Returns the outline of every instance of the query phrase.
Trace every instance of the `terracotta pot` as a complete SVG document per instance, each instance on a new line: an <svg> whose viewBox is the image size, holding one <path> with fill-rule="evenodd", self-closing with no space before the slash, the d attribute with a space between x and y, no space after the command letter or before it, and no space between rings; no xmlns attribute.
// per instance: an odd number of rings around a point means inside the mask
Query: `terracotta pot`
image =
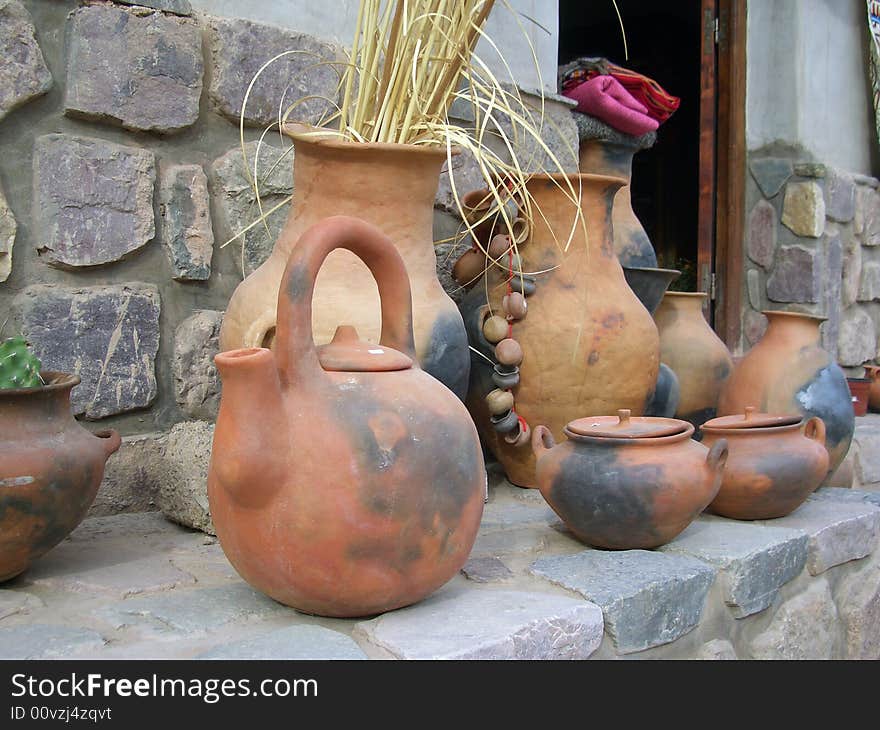
<svg viewBox="0 0 880 730"><path fill-rule="evenodd" d="M533 430L532 443L537 459L538 484L542 495L576 537L590 545L613 549L649 549L665 544L677 536L701 513L718 493L727 453L723 439L709 448L691 439L695 427L685 421L656 418L633 418L623 409L617 416L586 417L569 423L564 430L569 441L556 446L549 430L540 425Z"/></svg>
<svg viewBox="0 0 880 730"><path fill-rule="evenodd" d="M248 583L280 602L307 613L340 617L371 615L414 603L434 591L458 572L471 550L481 518L486 475L477 433L464 405L448 389L418 366L413 341L410 287L403 262L390 241L374 226L344 215L317 223L303 235L291 255L280 289L275 349L247 348L218 354L215 359L223 386L208 479L208 498L217 535L230 562ZM321 265L341 246L363 259L375 277L381 296L382 328L379 345L362 341L353 327L339 327L332 343L316 348L311 328L313 292Z"/></svg>
<svg viewBox="0 0 880 730"><path fill-rule="evenodd" d="M660 335L660 360L670 367L679 378L680 396L676 416L698 426L715 415L720 390L733 368L733 361L730 353L725 345L711 328L703 315L702 307L707 295L703 293L679 292L666 292L654 316Z"/></svg>
<svg viewBox="0 0 880 730"><path fill-rule="evenodd" d="M718 494L708 508L710 512L734 519L751 520L783 517L798 508L824 479L828 470L828 454L825 448L825 428L821 418L804 419L800 414L791 416L756 413L754 408L747 408L743 415L718 417L704 424L702 443L709 447L722 440L728 442L729 454Z"/></svg>
<svg viewBox="0 0 880 730"><path fill-rule="evenodd" d="M799 413L807 417L817 416L824 422L826 430L826 447L829 453L829 474L838 467L848 451L855 427L855 421L850 392L844 373L831 356L820 345L820 325L824 318L795 312L763 311L768 319L768 327L763 337L737 364L721 391L717 412L719 416L742 414L749 405L767 413Z"/></svg>
<svg viewBox="0 0 880 730"><path fill-rule="evenodd" d="M624 178L626 182L615 195L613 207L613 236L614 248L622 266L629 267L657 267L657 260L653 246L644 228L632 208L631 201L631 182L633 157L639 148L619 143L596 139L581 141L579 148L579 169L581 173L594 174Z"/></svg>
<svg viewBox="0 0 880 730"><path fill-rule="evenodd" d="M414 294L413 321L417 357L421 367L463 398L467 387L469 360L466 334L457 308L438 282L433 241L433 206L446 149L411 145L354 143L310 136L308 128L289 124L284 131L292 138L295 150L294 195L286 223L268 259L236 288L226 310L220 334L220 351L248 347L272 347L280 282L289 257L303 232L319 220L337 214L351 215L376 225L393 241L405 263ZM377 342L380 332L378 291L367 267L349 251L339 250L329 256L316 285L312 327L318 344L329 342L339 321L352 324L366 340Z"/></svg>
<svg viewBox="0 0 880 730"><path fill-rule="evenodd" d="M865 374L871 381L868 404L870 410L876 412L880 411L880 366L870 365L865 365Z"/></svg>
<svg viewBox="0 0 880 730"><path fill-rule="evenodd" d="M615 192L624 181L617 178L587 175L568 176L580 198L573 202L564 186L564 176L534 175L527 181L528 189L540 213L531 224L531 234L519 249L523 271L534 283L525 318L511 320L511 336L522 346L523 356L516 384L496 387L512 387L516 412L528 424L545 424L560 439L566 423L586 412L612 412L621 407L641 415L651 398L657 379L659 363L659 338L651 316L628 287L611 243L610 212ZM490 315L503 314L502 301L507 292L508 270L494 265L460 303L471 344L481 354L473 354L467 403L485 444L501 463L509 480L515 485L535 487L534 457L527 445L510 444L492 426L484 399L493 388L494 344L484 339L483 324ZM516 291L522 282L515 275L510 284ZM576 223L578 210L582 211L586 225ZM566 252L562 250L571 230L574 234Z"/></svg>
<svg viewBox="0 0 880 730"><path fill-rule="evenodd" d="M872 383L871 378L847 378L847 383L852 396L852 403L855 416L860 417L867 414Z"/></svg>
<svg viewBox="0 0 880 730"><path fill-rule="evenodd" d="M682 272L675 270L652 268L636 268L623 266L623 271L627 283L648 311L653 315L663 298L669 286Z"/></svg>
<svg viewBox="0 0 880 730"><path fill-rule="evenodd" d="M44 371L41 375L46 385L36 388L0 389L0 532L0 583L25 571L30 564L58 544L79 525L93 502L102 479L106 459L120 447L121 439L115 430L105 430L92 434L75 420L70 409L70 392L80 381L79 376L60 372Z"/></svg>

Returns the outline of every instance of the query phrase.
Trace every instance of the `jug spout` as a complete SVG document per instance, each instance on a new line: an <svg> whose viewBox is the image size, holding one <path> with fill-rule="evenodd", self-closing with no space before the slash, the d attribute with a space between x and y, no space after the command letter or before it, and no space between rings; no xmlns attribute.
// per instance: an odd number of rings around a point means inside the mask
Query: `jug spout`
<svg viewBox="0 0 880 730"><path fill-rule="evenodd" d="M218 483L239 503L255 506L265 503L281 485L284 474L283 459L276 459L271 456L287 453L289 432L286 413L283 406L281 386L273 352L265 348L247 348L218 353L214 358L222 383L221 403L214 435L212 455L212 471Z"/></svg>

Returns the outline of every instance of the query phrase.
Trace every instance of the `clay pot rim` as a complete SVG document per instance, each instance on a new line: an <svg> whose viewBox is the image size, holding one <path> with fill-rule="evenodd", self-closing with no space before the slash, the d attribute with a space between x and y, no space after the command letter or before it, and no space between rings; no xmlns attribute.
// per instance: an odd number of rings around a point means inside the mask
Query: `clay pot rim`
<svg viewBox="0 0 880 730"><path fill-rule="evenodd" d="M624 178L619 176L589 173L533 173L526 176L526 182L537 181L561 181L566 180L593 183L617 184L623 186L628 185L628 181Z"/></svg>
<svg viewBox="0 0 880 730"><path fill-rule="evenodd" d="M682 273L680 270L670 269L655 267L641 267L621 266L626 271L650 272L668 274L678 276ZM669 292L673 294L677 292ZM680 292L684 294L688 292Z"/></svg>
<svg viewBox="0 0 880 730"><path fill-rule="evenodd" d="M806 419L802 417L796 422L773 426L770 425L745 428L737 428L711 427L701 426L700 429L704 434L723 435L726 439L731 436L770 435L783 432L799 430L804 424Z"/></svg>
<svg viewBox="0 0 880 730"><path fill-rule="evenodd" d="M808 313L796 312L780 310L762 310L761 313L768 317L775 316L779 317L813 321L821 323L822 322L827 321L828 317L820 315L816 315Z"/></svg>
<svg viewBox="0 0 880 730"><path fill-rule="evenodd" d="M422 153L429 156L446 158L447 153L446 146L426 145L420 145L405 143L371 142L357 142L341 139L334 135L332 130L326 130L308 125L297 123L289 122L282 125L282 133L294 140L309 142L325 148L350 150L365 150L405 151L409 153ZM461 149L454 145L451 150L452 157L461 154Z"/></svg>
<svg viewBox="0 0 880 730"><path fill-rule="evenodd" d="M60 371L51 371L41 370L40 375L46 384L27 388L10 388L0 389L0 397L11 396L24 396L36 394L41 394L70 389L81 383L81 379L79 375Z"/></svg>
<svg viewBox="0 0 880 730"><path fill-rule="evenodd" d="M695 292L673 291L668 291L664 293L664 298L668 297L688 299L694 299L699 298L704 299L708 297L708 293L704 292Z"/></svg>
<svg viewBox="0 0 880 730"><path fill-rule="evenodd" d="M679 432L671 435L655 437L619 438L607 436L589 436L578 434L569 430L567 425L562 429L569 441L577 443L613 446L629 445L634 446L661 446L681 441L690 440L695 430L695 426L685 421L681 422L687 425Z"/></svg>

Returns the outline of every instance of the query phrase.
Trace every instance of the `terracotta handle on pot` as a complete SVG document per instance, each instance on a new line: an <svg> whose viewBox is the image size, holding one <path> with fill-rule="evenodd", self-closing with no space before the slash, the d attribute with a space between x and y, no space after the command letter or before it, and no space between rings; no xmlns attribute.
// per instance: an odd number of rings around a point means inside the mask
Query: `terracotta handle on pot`
<svg viewBox="0 0 880 730"><path fill-rule="evenodd" d="M543 425L539 425L532 431L531 444L534 455L538 458L551 449L556 446L555 441L549 428Z"/></svg>
<svg viewBox="0 0 880 730"><path fill-rule="evenodd" d="M816 441L825 447L826 439L826 428L824 422L821 418L814 416L809 419L805 425L804 430L804 435L808 438Z"/></svg>
<svg viewBox="0 0 880 730"><path fill-rule="evenodd" d="M121 447L121 436L115 429L106 429L94 433L94 435L102 441L102 445L105 451L107 459Z"/></svg>
<svg viewBox="0 0 880 730"><path fill-rule="evenodd" d="M706 459L708 465L712 471L718 471L725 466L729 452L727 439L722 438L713 444L708 453Z"/></svg>
<svg viewBox="0 0 880 730"><path fill-rule="evenodd" d="M289 383L304 367L321 369L312 333L312 301L317 275L327 256L336 249L343 248L357 255L370 270L378 286L381 305L381 327L380 344L404 353L413 359L413 366L417 367L413 333L411 292L408 274L403 261L391 240L375 226L355 217L339 215L323 219L304 232L293 249L286 267L279 292L276 343L279 370Z"/></svg>

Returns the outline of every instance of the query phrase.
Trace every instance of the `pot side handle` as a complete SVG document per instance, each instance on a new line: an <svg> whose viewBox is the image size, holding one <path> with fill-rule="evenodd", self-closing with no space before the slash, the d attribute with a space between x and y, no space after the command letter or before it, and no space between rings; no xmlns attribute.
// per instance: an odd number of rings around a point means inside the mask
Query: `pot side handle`
<svg viewBox="0 0 880 730"><path fill-rule="evenodd" d="M727 440L723 438L715 442L707 454L706 461L709 467L713 471L720 471L725 466L728 456L729 450Z"/></svg>
<svg viewBox="0 0 880 730"><path fill-rule="evenodd" d="M114 429L106 429L94 433L94 436L101 440L101 444L104 449L107 458L118 450L121 444L121 435Z"/></svg>
<svg viewBox="0 0 880 730"><path fill-rule="evenodd" d="M814 416L809 419L805 425L804 430L804 435L808 438L816 441L824 447L826 443L826 428L824 422L821 418Z"/></svg>
<svg viewBox="0 0 880 730"><path fill-rule="evenodd" d="M531 444L533 452L536 458L540 458L545 453L549 451L556 446L555 441L549 428L544 425L539 425L532 431Z"/></svg>

